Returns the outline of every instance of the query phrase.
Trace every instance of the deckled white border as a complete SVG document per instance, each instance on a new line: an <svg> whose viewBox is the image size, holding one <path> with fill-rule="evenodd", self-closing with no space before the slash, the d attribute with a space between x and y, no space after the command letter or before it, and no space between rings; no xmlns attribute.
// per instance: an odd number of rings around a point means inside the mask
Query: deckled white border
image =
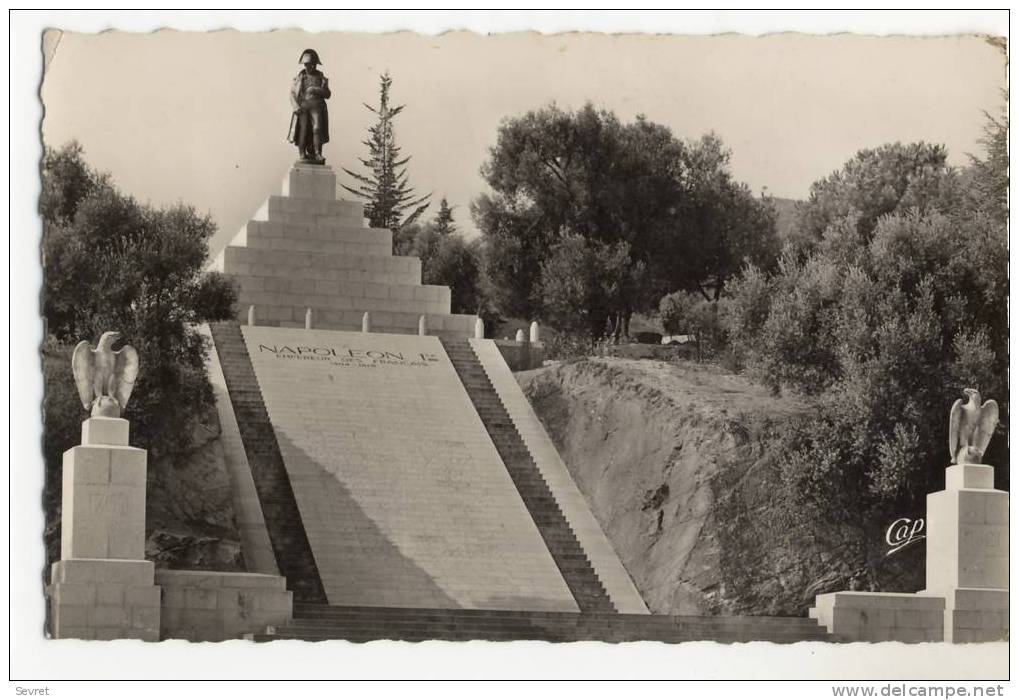
<svg viewBox="0 0 1019 700"><path fill-rule="evenodd" d="M595 11L489 11L295 12L47 11L13 13L10 30L11 88L11 189L10 328L15 342L10 342L11 480L11 678L155 678L524 677L656 678L695 677L821 678L860 675L874 677L985 677L1000 665L1005 645L833 645L777 646L766 644L723 646L706 643L671 646L648 643L620 646L594 644L556 645L520 642L507 645L430 643L414 645L381 642L368 645L250 645L238 642L221 645L49 642L41 638L41 479L39 402L42 390L37 345L41 335L36 295L40 284L37 215L40 104L37 93L41 71L39 36L48 25L79 31L99 31L112 27L140 32L169 27L190 31L229 27L250 31L298 27L376 32L409 29L432 34L455 28L489 32L537 30L546 33L569 31L701 33L734 32L757 34L777 32L899 34L1008 33L1008 16L1000 11L966 12L764 12L759 10L601 14ZM132 688L127 684L95 686L49 682L51 695L112 697L181 695L267 697L301 691L318 696L337 691L260 683L237 688L205 684L195 687L166 684ZM831 697L829 683L773 687L745 685L727 691L787 697ZM499 689L456 686L428 691L476 696L478 692L499 696L527 692L520 688ZM698 697L725 692L715 684L683 691ZM584 690L585 695L626 692L617 686L597 685ZM396 691L419 696L423 689L404 686ZM45 683L19 682L22 687L39 687Z"/></svg>

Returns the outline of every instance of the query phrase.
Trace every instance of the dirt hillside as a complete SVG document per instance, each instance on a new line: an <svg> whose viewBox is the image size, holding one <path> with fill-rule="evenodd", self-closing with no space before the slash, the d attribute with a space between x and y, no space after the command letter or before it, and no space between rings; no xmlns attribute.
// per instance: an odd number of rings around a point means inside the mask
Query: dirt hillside
<svg viewBox="0 0 1019 700"><path fill-rule="evenodd" d="M768 391L716 367L689 362L602 358L562 364L519 374L518 378L652 612L682 614L793 612L753 603L757 581L742 581L740 596L735 596L732 583L741 553L724 532L725 511L719 507L723 496L774 460L777 441L770 439L777 427L809 410L809 406L795 399L772 397Z"/></svg>

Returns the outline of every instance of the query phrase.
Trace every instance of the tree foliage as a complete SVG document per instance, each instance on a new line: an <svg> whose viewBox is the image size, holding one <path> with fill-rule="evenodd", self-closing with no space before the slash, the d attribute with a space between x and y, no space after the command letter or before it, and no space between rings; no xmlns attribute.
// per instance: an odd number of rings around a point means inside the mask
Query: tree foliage
<svg viewBox="0 0 1019 700"><path fill-rule="evenodd" d="M808 251L819 241L829 226L852 216L858 233L866 243L882 215L913 210L924 213L935 207L953 206L952 198L959 194L954 182L956 174L947 165L947 152L943 146L918 142L907 144L895 143L860 151L841 168L812 185L808 201L799 208L796 241L800 249Z"/></svg>
<svg viewBox="0 0 1019 700"><path fill-rule="evenodd" d="M799 235L810 245L787 249L773 275L750 266L732 287L724 318L732 347L751 373L777 391L792 390L815 397L817 413L788 436L789 450L780 464L781 487L789 505L808 529L843 528L856 540L850 549L859 554L859 576L864 585L879 589L884 568L881 529L896 517L922 515L925 494L944 487L942 471L950 459L947 449L948 409L964 387L974 387L1003 404L1005 418L984 461L1000 466L1007 465L1008 261L1006 219L999 216L1001 184L1007 175L1007 160L993 147L964 174L947 170L942 147L895 144L860 152L840 170L814 184L810 201L801 212ZM1004 138L1003 123L989 122L988 144Z"/></svg>
<svg viewBox="0 0 1019 700"><path fill-rule="evenodd" d="M401 157L401 150L395 141L394 120L404 109L406 105L390 106L390 92L392 80L387 71L380 77L380 92L379 107L364 106L376 116L376 123L368 129L369 135L363 143L368 149L368 157L359 159L368 174L361 174L344 168L345 172L356 181L353 187L343 185L344 189L366 201L365 214L371 227L388 228L394 231L414 222L428 207L430 195L418 197L410 186L406 166L411 157Z"/></svg>
<svg viewBox="0 0 1019 700"><path fill-rule="evenodd" d="M424 224L414 223L404 227L394 236L395 253L399 255L410 255L420 258L422 266L422 280L423 284L448 286L451 290L451 313L480 314L486 311L486 297L481 276L482 251L478 240L467 241L457 230L452 209L444 197L435 219Z"/></svg>
<svg viewBox="0 0 1019 700"><path fill-rule="evenodd" d="M970 181L968 190L971 208L983 212L996 220L1008 221L1008 189L1009 185L1008 164L1008 145L1009 123L1007 110L1003 110L998 119L985 112L985 128L980 142L986 153L985 157L970 156ZM1003 95L1006 105L1008 100L1007 90Z"/></svg>
<svg viewBox="0 0 1019 700"><path fill-rule="evenodd" d="M733 181L728 170L728 153L716 137L708 136L694 143L681 143L668 129L641 116L625 125L612 113L587 105L575 113L553 106L505 120L481 173L492 190L473 201L472 214L486 241L485 272L494 290L493 304L505 315L529 318L545 316L599 333L606 325L622 333L632 312L652 309L663 293L677 289L699 290L706 296L717 298L725 283L747 259L768 266L775 255L774 219L767 204L754 199L746 187ZM612 267L608 284L596 284L565 257L572 252L587 258L604 253ZM551 279L553 269L568 275L565 279Z"/></svg>
<svg viewBox="0 0 1019 700"><path fill-rule="evenodd" d="M634 262L628 242L622 241L608 243L575 235L565 237L552 248L548 257L542 262L539 286L541 303L549 320L557 327L568 331L589 333L592 337L605 335L616 336L628 334L629 311L634 299L640 295L645 278L645 265L639 261Z"/></svg>
<svg viewBox="0 0 1019 700"><path fill-rule="evenodd" d="M44 351L45 411L45 447L48 471L58 473L61 452L77 442L75 436L85 415L72 384L66 386L70 369L53 365L68 362L70 348L82 339L94 343L105 330L118 330L140 352L141 370L125 416L132 421L132 443L150 450L154 457L177 454L189 448L189 433L213 400L205 368L207 348L194 324L234 317L235 290L220 273L204 271L210 238L216 230L212 220L181 204L161 209L143 205L114 189L107 175L95 172L85 161L80 145L73 143L44 153L42 195L39 208L43 215L43 310L48 338Z"/></svg>

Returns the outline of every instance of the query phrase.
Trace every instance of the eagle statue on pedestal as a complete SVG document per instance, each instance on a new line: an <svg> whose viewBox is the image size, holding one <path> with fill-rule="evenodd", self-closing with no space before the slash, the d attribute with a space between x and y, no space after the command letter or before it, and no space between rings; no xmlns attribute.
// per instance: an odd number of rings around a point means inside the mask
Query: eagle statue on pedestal
<svg viewBox="0 0 1019 700"><path fill-rule="evenodd" d="M995 399L988 400L981 405L981 394L977 389L967 388L962 392L969 398L965 403L961 398L955 401L950 411L949 444L953 464L979 464L992 436L999 417L999 408Z"/></svg>
<svg viewBox="0 0 1019 700"><path fill-rule="evenodd" d="M112 346L122 335L117 331L107 331L101 335L96 349L90 348L88 341L81 341L76 347L72 356L72 368L76 386L84 408L94 417L120 417L122 410L126 407L139 371L139 359L136 350L128 344L113 352Z"/></svg>

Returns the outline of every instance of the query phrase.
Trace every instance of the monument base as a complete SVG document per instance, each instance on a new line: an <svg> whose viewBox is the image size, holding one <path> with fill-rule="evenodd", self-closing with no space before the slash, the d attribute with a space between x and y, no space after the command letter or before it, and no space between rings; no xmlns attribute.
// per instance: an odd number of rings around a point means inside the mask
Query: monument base
<svg viewBox="0 0 1019 700"><path fill-rule="evenodd" d="M971 642L997 641L1008 639L1008 555L1009 493L993 489L993 468L987 465L959 464L946 468L946 489L927 495L926 589L916 594L843 592L818 595L809 613L843 641L924 641Z"/></svg>
<svg viewBox="0 0 1019 700"><path fill-rule="evenodd" d="M949 593L946 599L944 618L944 641L958 643L1008 640L1009 630L1008 605L1008 589L956 588Z"/></svg>
<svg viewBox="0 0 1019 700"><path fill-rule="evenodd" d="M957 464L946 469L946 489L927 496L927 534L926 593L945 597L944 639L950 642L996 641L1008 638L1008 601L1009 493L993 489L993 468L987 465Z"/></svg>
<svg viewBox="0 0 1019 700"><path fill-rule="evenodd" d="M814 618L841 641L860 641L877 642L894 641L911 643L943 641L945 599L940 596L906 593L889 593L845 591L818 595L815 600L815 607L810 609L810 617Z"/></svg>
<svg viewBox="0 0 1019 700"><path fill-rule="evenodd" d="M184 639L197 642L214 642L241 638L246 634L260 634L270 627L283 626L291 622L293 610L293 593L286 590L286 579L280 576L241 572L189 571L160 569L155 576L164 594L160 622L162 639Z"/></svg>
<svg viewBox="0 0 1019 700"><path fill-rule="evenodd" d="M51 619L53 637L59 639L71 638L95 640L132 639L159 641L161 590L154 583L155 569L152 561L117 559L66 559L53 563L50 591Z"/></svg>

